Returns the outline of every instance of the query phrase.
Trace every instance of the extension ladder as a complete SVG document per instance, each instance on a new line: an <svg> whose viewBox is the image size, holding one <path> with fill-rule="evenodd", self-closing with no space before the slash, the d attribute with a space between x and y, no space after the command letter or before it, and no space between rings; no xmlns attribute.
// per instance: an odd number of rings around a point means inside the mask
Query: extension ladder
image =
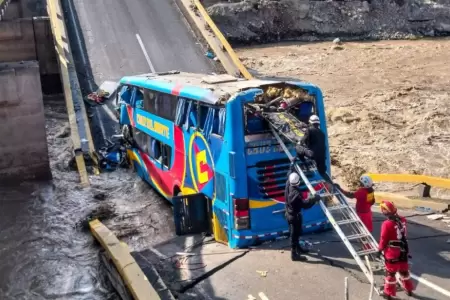
<svg viewBox="0 0 450 300"><path fill-rule="evenodd" d="M371 300L373 289L379 294L379 290L376 285L373 275L373 271L369 261L369 258L378 265L380 262L375 255L378 251L378 243L367 229L352 207L348 203L345 197L340 191L333 187L331 189L327 188L326 182L322 179L325 192L320 194L321 198L320 204L321 208L336 232L339 236L360 268L371 284ZM305 172L317 172L317 168L315 167L315 163L310 161L305 164L301 163L291 154L274 126L270 125L273 134L286 154L311 194L316 194L317 192L305 174ZM284 134L287 131L279 131L283 136L294 142ZM325 205L324 199L327 200ZM316 181L315 183L321 183Z"/></svg>

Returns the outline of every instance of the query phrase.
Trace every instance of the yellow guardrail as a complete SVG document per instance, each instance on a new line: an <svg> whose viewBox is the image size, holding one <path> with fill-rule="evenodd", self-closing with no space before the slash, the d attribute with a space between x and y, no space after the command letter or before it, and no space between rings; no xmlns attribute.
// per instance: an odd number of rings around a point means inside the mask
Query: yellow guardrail
<svg viewBox="0 0 450 300"><path fill-rule="evenodd" d="M227 40L215 24L209 15L204 7L199 0L194 0L193 2L208 25L219 40L222 44L225 49L228 53L231 59L236 66L244 77L249 80L254 78L253 77L242 63L233 49Z"/></svg>
<svg viewBox="0 0 450 300"><path fill-rule="evenodd" d="M161 299L157 292L151 285L147 278L130 253L128 246L124 243L119 241L117 237L103 224L98 220L92 220L89 224L92 234L95 238L102 246L106 251L108 255L111 259L124 282L134 299L139 300L156 300Z"/></svg>
<svg viewBox="0 0 450 300"><path fill-rule="evenodd" d="M368 173L367 175L371 177L373 181L378 182L388 182L411 183L424 183L430 186L440 188L450 189L450 179L448 179L423 175L403 174L382 174Z"/></svg>
<svg viewBox="0 0 450 300"><path fill-rule="evenodd" d="M81 142L78 127L76 113L75 113L73 97L79 98L84 124L83 124L88 142L90 155L93 159L95 150L91 133L86 114L81 92L77 84L78 80L69 43L69 40L61 6L60 0L49 0L47 3L47 8L50 19L53 36L59 64L61 80L63 85L64 93L71 132L71 137L74 149L81 149ZM81 183L84 186L89 186L90 184L82 151L75 151L75 158L76 161ZM76 87L72 86L72 81L76 81ZM98 169L95 169L95 173L98 174Z"/></svg>
<svg viewBox="0 0 450 300"><path fill-rule="evenodd" d="M449 203L443 202L438 202L430 200L418 199L412 199L407 197L403 195L385 192L375 192L376 203L379 204L384 200L390 201L394 203L398 208L403 209L415 209L427 211L446 212L449 210Z"/></svg>

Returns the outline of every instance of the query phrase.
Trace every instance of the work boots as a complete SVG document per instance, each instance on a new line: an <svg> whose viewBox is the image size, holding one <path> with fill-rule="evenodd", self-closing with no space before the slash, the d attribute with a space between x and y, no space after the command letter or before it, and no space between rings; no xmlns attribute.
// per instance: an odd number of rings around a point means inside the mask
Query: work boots
<svg viewBox="0 0 450 300"><path fill-rule="evenodd" d="M308 259L304 256L302 256L298 250L298 248L292 248L291 251L291 260L294 261L305 261Z"/></svg>

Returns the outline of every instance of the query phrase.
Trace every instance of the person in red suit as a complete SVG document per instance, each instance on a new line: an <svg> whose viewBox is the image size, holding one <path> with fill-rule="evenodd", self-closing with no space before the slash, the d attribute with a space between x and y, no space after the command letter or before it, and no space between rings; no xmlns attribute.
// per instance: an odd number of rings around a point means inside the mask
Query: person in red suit
<svg viewBox="0 0 450 300"><path fill-rule="evenodd" d="M373 185L373 181L370 177L366 175L362 175L359 180L360 182L360 188L354 192L350 192L343 189L337 184L334 185L347 197L352 199L356 198L356 211L359 217L366 227L371 234L373 230L373 221L371 208L375 201Z"/></svg>
<svg viewBox="0 0 450 300"><path fill-rule="evenodd" d="M410 277L408 261L410 257L408 243L406 239L406 219L398 215L396 206L391 202L383 200L380 205L382 213L388 218L382 224L378 250L379 250L379 255L384 254L385 266L385 281L383 294L387 299L391 299L396 296L396 273L398 272L401 280L402 286L408 295L412 295L412 291L414 290L414 286Z"/></svg>

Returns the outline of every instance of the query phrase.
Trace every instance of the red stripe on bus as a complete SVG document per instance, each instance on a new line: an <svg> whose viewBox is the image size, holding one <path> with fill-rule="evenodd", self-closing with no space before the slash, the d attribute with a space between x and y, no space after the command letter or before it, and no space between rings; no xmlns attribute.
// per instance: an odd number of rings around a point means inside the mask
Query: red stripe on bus
<svg viewBox="0 0 450 300"><path fill-rule="evenodd" d="M173 93L171 94L178 96L180 93L182 86L181 84L177 83L176 83L173 88L171 92Z"/></svg>

